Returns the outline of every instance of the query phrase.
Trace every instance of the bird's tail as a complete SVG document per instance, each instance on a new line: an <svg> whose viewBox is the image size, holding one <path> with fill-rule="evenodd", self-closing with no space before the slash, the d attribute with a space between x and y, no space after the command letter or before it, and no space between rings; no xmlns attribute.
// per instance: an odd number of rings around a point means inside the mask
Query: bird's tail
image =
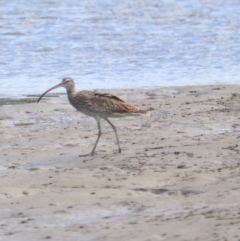
<svg viewBox="0 0 240 241"><path fill-rule="evenodd" d="M149 116L150 115L148 111L138 108L139 109L134 109L136 110L131 113L131 114L135 116L143 116L141 115Z"/></svg>

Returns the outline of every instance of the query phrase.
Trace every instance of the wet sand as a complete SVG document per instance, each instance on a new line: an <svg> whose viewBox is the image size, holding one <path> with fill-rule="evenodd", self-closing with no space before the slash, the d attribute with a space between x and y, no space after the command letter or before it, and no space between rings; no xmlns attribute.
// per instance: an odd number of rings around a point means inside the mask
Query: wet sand
<svg viewBox="0 0 240 241"><path fill-rule="evenodd" d="M116 240L147 241L170 240L177 241L208 240L240 240L240 171L239 143L240 131L240 85L215 85L210 86L175 87L150 90L109 90L124 99L150 111L150 117L132 117L112 120L118 129L122 150L121 154L117 153L117 146L114 133L108 123L102 121L103 134L97 148L97 155L90 157L78 157L91 151L97 136L97 125L95 120L75 111L69 104L66 98L46 98L38 104L24 104L0 107L0 236L0 240L16 241L35 240L61 240L108 241Z"/></svg>

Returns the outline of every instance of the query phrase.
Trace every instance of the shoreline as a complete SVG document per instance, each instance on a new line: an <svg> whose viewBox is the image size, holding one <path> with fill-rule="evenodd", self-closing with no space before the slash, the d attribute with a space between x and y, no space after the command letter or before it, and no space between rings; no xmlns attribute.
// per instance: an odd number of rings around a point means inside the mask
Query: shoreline
<svg viewBox="0 0 240 241"><path fill-rule="evenodd" d="M197 87L197 88L210 86L239 86L236 84L210 84L208 85L195 85L167 86L163 86L149 87L129 88L118 88L100 89L83 89L85 90L104 92L108 93L120 91L127 91L131 90L138 91L147 91L154 90L159 89L157 90L163 89L167 89L184 88L188 88ZM6 101L8 106L9 105L14 104L30 103L34 103L34 101L38 99L38 98L44 91L43 89L42 92L37 94L38 93L32 94L18 94L17 96L13 97L7 97L7 94L2 94L5 96L2 98L0 98L0 106L5 104ZM44 97L59 97L67 95L64 89L62 92L53 92L49 93ZM80 89L76 91L79 91L84 90Z"/></svg>
<svg viewBox="0 0 240 241"><path fill-rule="evenodd" d="M131 117L111 120L117 127L123 153L118 154L115 135L108 123L102 121L102 136L96 149L97 155L88 157L79 157L79 154L89 153L97 137L97 125L95 120L75 111L66 98L45 98L39 103L0 106L0 151L1 155L0 174L1 183L0 194L1 217L0 224L0 237L16 241L31 239L38 240L48 239L55 240L135 240L144 241L171 240L175 241L192 240L240 240L239 230L240 178L239 172L240 162L239 154L240 150L239 140L240 136L240 85L207 85L199 86L167 87L151 89L140 89L110 90L106 91L117 95L121 98L150 112L150 117Z"/></svg>

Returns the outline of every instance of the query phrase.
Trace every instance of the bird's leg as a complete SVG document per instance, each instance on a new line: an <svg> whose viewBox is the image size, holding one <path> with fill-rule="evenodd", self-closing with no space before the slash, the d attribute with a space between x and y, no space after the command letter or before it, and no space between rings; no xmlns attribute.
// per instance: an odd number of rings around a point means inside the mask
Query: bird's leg
<svg viewBox="0 0 240 241"><path fill-rule="evenodd" d="M102 133L101 129L100 120L97 119L98 127L99 130L98 137L96 141L92 151L88 154L84 155L80 155L80 157L84 156L93 155L95 154L95 150L97 146L97 145ZM110 124L114 131L116 136L118 146L118 150L120 154L121 153L121 149L119 140L117 130L117 129L106 117L106 121Z"/></svg>
<svg viewBox="0 0 240 241"><path fill-rule="evenodd" d="M118 150L120 154L121 153L121 149L119 140L117 130L117 129L106 117L106 121L110 124L114 131L116 136L118 146Z"/></svg>
<svg viewBox="0 0 240 241"><path fill-rule="evenodd" d="M102 133L101 129L100 120L97 120L99 132L98 133L98 137L95 144L93 149L91 153L89 154L94 155L94 152L97 146L97 145Z"/></svg>
<svg viewBox="0 0 240 241"><path fill-rule="evenodd" d="M93 155L92 156L95 154L95 150L97 146L97 145L102 133L101 129L100 120L97 119L98 127L99 133L98 131L98 136L92 151L88 154L84 155L79 155L80 157L85 156Z"/></svg>

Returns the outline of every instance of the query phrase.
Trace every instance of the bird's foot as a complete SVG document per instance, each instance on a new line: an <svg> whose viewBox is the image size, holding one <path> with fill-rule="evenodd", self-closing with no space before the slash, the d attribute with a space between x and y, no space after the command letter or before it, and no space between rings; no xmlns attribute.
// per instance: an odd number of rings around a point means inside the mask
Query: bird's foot
<svg viewBox="0 0 240 241"><path fill-rule="evenodd" d="M90 153L82 155L79 155L79 157L81 157L92 156L96 154L95 152L90 152Z"/></svg>

